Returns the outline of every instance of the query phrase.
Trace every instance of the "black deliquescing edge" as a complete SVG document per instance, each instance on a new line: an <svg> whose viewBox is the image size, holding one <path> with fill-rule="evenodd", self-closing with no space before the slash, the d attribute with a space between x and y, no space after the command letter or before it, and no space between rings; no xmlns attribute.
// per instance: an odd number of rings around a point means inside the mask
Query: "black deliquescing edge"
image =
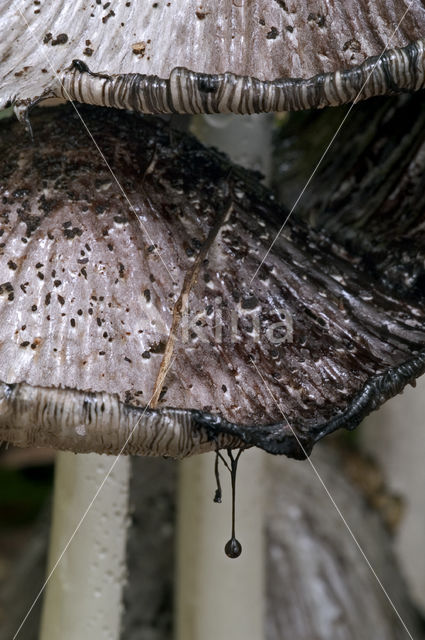
<svg viewBox="0 0 425 640"><path fill-rule="evenodd" d="M124 413L135 413L146 417L163 413L175 414L177 420L183 415L190 417L191 427L205 432L211 441L216 441L220 435L229 435L239 440L248 447L255 446L275 455L282 455L301 460L309 456L317 442L326 436L341 428L352 430L358 426L363 419L389 399L402 392L403 388L425 372L425 348L416 356L397 366L390 368L384 373L374 376L366 382L361 391L356 395L347 408L329 421L320 423L291 423L285 419L278 423L267 425L241 425L230 422L218 414L213 414L194 409L185 409L170 407L153 409L122 403ZM7 399L11 400L19 384L2 382L3 391ZM81 392L84 396L86 404L96 400L96 392Z"/></svg>
<svg viewBox="0 0 425 640"><path fill-rule="evenodd" d="M194 423L200 428L204 428L212 439L216 439L219 434L226 433L237 437L247 445L259 447L269 453L283 455L297 459L304 459L310 455L315 444L321 439L339 429L344 428L350 430L354 430L367 415L381 406L383 403L401 392L407 384L413 383L416 378L425 373L425 349L420 351L418 355L396 367L388 369L385 373L374 376L366 382L363 388L354 398L346 409L338 414L328 422L313 424L309 426L294 423L289 426L286 420L272 425L258 426L244 426L233 424L218 416L192 410Z"/></svg>

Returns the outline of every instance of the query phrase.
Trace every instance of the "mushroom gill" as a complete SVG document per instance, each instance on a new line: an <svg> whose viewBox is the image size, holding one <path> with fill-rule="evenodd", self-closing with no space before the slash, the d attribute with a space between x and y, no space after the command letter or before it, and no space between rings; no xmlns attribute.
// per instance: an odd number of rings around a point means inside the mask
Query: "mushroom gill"
<svg viewBox="0 0 425 640"><path fill-rule="evenodd" d="M198 7L188 0L148 3L124 2L111 4L84 0L33 5L2 0L1 17L5 29L1 44L0 107L13 103L23 117L30 104L49 97L62 97L88 103L152 113L176 112L183 113L216 112L246 113L303 109L338 104L372 96L423 88L425 80L425 52L424 45L425 13L421 3L404 0L343 0L300 3L296 0L259 0L237 3L232 0L207 0Z"/></svg>
<svg viewBox="0 0 425 640"><path fill-rule="evenodd" d="M260 184L257 175L235 166L217 152L203 148L193 137L172 132L159 120L83 106L81 114L119 182L115 181L102 158L94 153L92 144L71 106L35 113L32 122L36 141L33 145L17 123L2 123L0 143L2 158L0 226L0 439L20 445L37 444L76 451L119 452L180 457L220 447L257 446L271 452L302 458L320 438L339 427L353 428L367 414L425 371L424 297L407 298L401 284L395 292L337 242L291 218L253 279L287 213Z"/></svg>

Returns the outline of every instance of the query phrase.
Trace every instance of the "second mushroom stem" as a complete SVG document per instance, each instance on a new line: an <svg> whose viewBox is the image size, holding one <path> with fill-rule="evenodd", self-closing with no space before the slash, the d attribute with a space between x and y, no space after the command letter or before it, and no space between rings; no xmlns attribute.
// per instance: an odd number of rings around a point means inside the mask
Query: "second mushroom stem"
<svg viewBox="0 0 425 640"><path fill-rule="evenodd" d="M181 463L178 508L177 563L176 592L176 640L215 640L220 637L235 640L250 638L264 639L264 597L265 585L264 548L264 453L258 450L247 450L241 458L238 470L236 497L236 519L237 535L243 547L242 556L231 560L225 555L224 546L231 534L231 497L230 478L223 473L223 505L217 505L213 500L215 487L214 470L214 454L206 454L185 460ZM228 154L234 162L262 172L267 178L270 172L272 118L268 116L201 116L194 118L192 129L205 144L213 145Z"/></svg>

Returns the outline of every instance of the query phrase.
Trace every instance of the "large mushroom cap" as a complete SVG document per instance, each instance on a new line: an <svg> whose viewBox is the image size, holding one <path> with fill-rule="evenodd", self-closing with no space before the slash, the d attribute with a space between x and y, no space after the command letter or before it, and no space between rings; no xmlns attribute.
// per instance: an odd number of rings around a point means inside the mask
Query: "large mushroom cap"
<svg viewBox="0 0 425 640"><path fill-rule="evenodd" d="M86 108L82 114L128 198L122 193L70 107L34 115L35 146L16 125L2 125L0 148L2 156L0 235L0 440L48 445L80 451L119 451L135 426L124 452L181 456L221 446L258 445L272 452L298 456L309 451L316 440L340 426L355 427L363 416L425 370L425 311L423 295L410 300L402 284L396 292L373 278L338 245L291 218L255 278L251 280L286 214L254 177L188 137L171 137L164 124L123 113ZM425 268L415 243L414 250L420 270Z"/></svg>
<svg viewBox="0 0 425 640"><path fill-rule="evenodd" d="M209 0L198 4L188 0L104 3L92 0L77 0L73 2L13 2L2 0L3 37L0 46L0 107L10 102L22 108L40 98L54 96L94 104L127 108L144 112L228 112L243 113L316 107L407 89L418 89L424 85L424 54L425 10L421 2L404 0L338 0L334 2L286 0ZM376 66L374 57L385 53Z"/></svg>

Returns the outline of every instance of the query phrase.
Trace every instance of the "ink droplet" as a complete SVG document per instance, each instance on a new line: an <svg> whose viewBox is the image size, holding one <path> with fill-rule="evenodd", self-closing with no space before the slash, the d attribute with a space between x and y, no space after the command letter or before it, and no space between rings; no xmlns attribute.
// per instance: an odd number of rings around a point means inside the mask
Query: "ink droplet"
<svg viewBox="0 0 425 640"><path fill-rule="evenodd" d="M242 544L236 539L235 532L235 509L236 479L238 462L243 450L241 447L238 453L234 458L231 448L227 449L227 453L230 460L230 466L217 448L215 462L215 476L217 487L215 492L214 501L215 502L221 503L222 495L219 472L219 460L221 460L229 471L231 476L232 498L232 530L230 539L225 546L225 553L230 558L236 558L240 556L242 551Z"/></svg>
<svg viewBox="0 0 425 640"><path fill-rule="evenodd" d="M221 503L222 501L222 496L221 491L220 489L216 489L214 496L214 497L213 501L216 503Z"/></svg>
<svg viewBox="0 0 425 640"><path fill-rule="evenodd" d="M225 551L226 555L230 558L236 558L240 556L242 551L242 546L238 540L233 537L226 543L225 547Z"/></svg>
<svg viewBox="0 0 425 640"><path fill-rule="evenodd" d="M242 551L242 546L235 536L235 506L236 498L235 500L236 488L236 479L238 463L240 456L243 450L240 449L235 459L232 452L229 448L227 452L230 459L231 482L232 490L232 527L231 538L225 546L225 552L229 558L238 558Z"/></svg>

